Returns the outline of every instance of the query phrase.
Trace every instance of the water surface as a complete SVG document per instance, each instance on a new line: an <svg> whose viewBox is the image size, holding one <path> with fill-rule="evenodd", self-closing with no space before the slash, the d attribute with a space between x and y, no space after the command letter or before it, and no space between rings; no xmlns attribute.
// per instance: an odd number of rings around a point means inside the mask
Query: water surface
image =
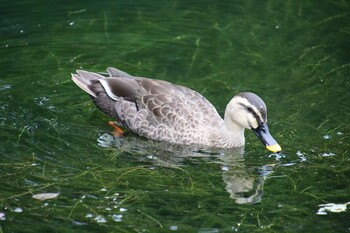
<svg viewBox="0 0 350 233"><path fill-rule="evenodd" d="M321 205L329 203L344 204L350 201L349 121L350 75L349 39L350 35L350 5L349 1L202 1L193 3L186 1L121 1L88 2L78 1L68 2L4 1L0 3L0 206L0 232L239 232L350 232L349 211L317 213ZM224 153L158 144L129 134L122 140L111 140L108 118L96 109L88 97L70 79L70 74L80 68L102 72L108 66L115 66L134 75L157 78L188 86L206 96L222 115L228 101L240 91L253 91L263 98L267 104L270 130L284 150L282 156L270 155L250 131L245 132L247 144L244 150L234 150ZM41 201L31 196L43 193L59 193L58 197Z"/></svg>

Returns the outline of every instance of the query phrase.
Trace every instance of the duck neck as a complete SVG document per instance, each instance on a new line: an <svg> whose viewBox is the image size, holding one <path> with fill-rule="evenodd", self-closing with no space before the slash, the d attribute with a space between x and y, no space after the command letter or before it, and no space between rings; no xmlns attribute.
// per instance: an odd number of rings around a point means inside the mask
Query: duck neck
<svg viewBox="0 0 350 233"><path fill-rule="evenodd" d="M239 147L244 146L245 142L244 132L244 128L235 122L231 120L229 116L225 113L224 121L224 125L226 132L227 130L226 134L223 134L225 138L222 138L223 141L226 141L229 146L227 147Z"/></svg>

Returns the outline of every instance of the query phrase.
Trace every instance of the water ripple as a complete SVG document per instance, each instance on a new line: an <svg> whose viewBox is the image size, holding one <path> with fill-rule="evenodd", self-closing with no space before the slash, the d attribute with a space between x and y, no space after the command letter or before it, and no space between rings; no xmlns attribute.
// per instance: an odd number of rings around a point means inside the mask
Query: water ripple
<svg viewBox="0 0 350 233"><path fill-rule="evenodd" d="M5 85L1 85L0 87L0 91L5 91L12 88L12 85L6 84Z"/></svg>

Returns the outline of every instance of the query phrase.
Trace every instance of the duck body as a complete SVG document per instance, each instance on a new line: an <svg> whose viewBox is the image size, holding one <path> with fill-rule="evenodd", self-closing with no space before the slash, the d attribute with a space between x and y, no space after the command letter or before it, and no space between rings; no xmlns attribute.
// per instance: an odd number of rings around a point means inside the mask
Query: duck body
<svg viewBox="0 0 350 233"><path fill-rule="evenodd" d="M72 74L72 80L82 89L89 94L97 107L107 115L117 120L118 124L141 136L154 140L163 141L176 144L193 145L202 145L212 147L226 148L241 147L245 145L244 128L257 129L263 125L267 135L268 144L262 140L265 146L279 146L273 148L274 152L280 151L280 147L269 133L266 123L266 107L263 101L254 93L244 92L237 95L231 100L226 109L224 119L222 119L213 105L205 98L197 92L188 88L165 81L132 76L115 68L109 67L106 75L77 69L77 74Z"/></svg>

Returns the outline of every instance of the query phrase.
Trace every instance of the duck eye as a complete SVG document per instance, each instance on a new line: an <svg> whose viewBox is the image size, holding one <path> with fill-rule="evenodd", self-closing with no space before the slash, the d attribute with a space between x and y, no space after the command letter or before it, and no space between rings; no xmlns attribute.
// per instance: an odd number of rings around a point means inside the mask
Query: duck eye
<svg viewBox="0 0 350 233"><path fill-rule="evenodd" d="M248 106L247 108L246 106L246 110L250 112L254 111L253 110L252 108Z"/></svg>

